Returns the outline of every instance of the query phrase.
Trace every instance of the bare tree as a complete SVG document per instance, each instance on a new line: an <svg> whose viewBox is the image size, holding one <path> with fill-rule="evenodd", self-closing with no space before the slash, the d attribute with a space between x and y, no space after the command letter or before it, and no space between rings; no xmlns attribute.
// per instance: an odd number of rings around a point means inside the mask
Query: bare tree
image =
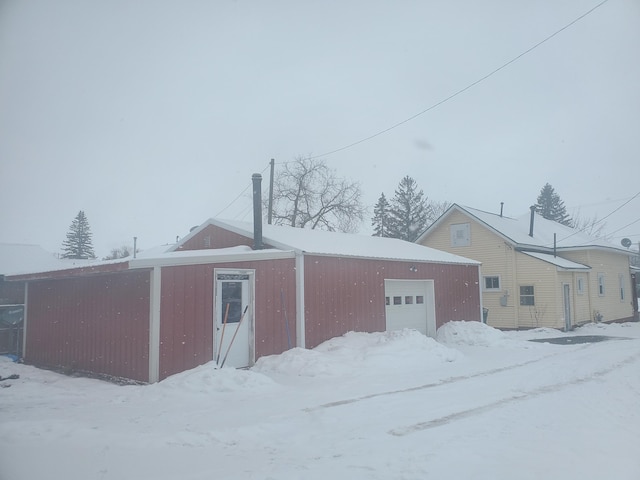
<svg viewBox="0 0 640 480"><path fill-rule="evenodd" d="M283 169L276 173L274 180L273 195L273 224L286 225L302 228L321 229L333 231L356 232L363 219L366 211L361 202L361 191L358 183L337 177L336 173L320 160L298 156L293 162L286 163Z"/></svg>
<svg viewBox="0 0 640 480"><path fill-rule="evenodd" d="M598 219L597 215L593 217L584 217L580 214L580 210L578 209L574 211L571 220L571 227L594 237L602 238L608 241L608 239L604 232L606 224L599 220Z"/></svg>
<svg viewBox="0 0 640 480"><path fill-rule="evenodd" d="M430 225L436 221L443 214L451 207L452 203L448 201L439 201L431 200L427 199L427 203L429 207L430 216L428 218L428 225Z"/></svg>
<svg viewBox="0 0 640 480"><path fill-rule="evenodd" d="M103 260L109 260L116 259L125 258L131 255L133 248L129 246L124 245L118 248L113 248L108 256L104 257Z"/></svg>

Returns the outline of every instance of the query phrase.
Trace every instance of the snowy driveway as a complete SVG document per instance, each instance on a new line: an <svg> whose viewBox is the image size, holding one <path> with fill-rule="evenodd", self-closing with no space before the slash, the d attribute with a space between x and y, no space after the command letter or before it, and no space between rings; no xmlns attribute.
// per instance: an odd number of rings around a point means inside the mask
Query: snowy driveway
<svg viewBox="0 0 640 480"><path fill-rule="evenodd" d="M429 478L502 479L640 479L640 324L586 326L577 333L631 338L575 345L558 345L527 342L526 338L570 335L551 330L504 334L479 324L454 323L439 332L440 343L410 331L382 334L349 334L310 351L297 349L261 360L251 371L218 370L206 365L150 386L117 386L90 379L71 378L0 360L0 376L19 373L21 378L0 391L0 478L15 480L40 478L89 479L327 479L420 479Z"/></svg>

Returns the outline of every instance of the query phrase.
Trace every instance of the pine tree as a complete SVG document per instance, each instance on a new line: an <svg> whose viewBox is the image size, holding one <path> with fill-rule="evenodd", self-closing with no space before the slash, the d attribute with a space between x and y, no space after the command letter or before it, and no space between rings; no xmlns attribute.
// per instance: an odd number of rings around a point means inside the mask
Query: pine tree
<svg viewBox="0 0 640 480"><path fill-rule="evenodd" d="M374 215L372 219L372 225L374 228L373 236L386 237L390 237L390 231L392 218L391 217L390 205L383 192L374 207Z"/></svg>
<svg viewBox="0 0 640 480"><path fill-rule="evenodd" d="M566 226L572 226L572 221L565 208L564 203L554 189L549 183L546 183L542 189L537 199L536 210L543 218L555 221Z"/></svg>
<svg viewBox="0 0 640 480"><path fill-rule="evenodd" d="M417 184L414 179L409 176L405 176L400 182L391 203L391 215L392 221L390 224L389 236L413 242L427 228L428 218L430 217L428 205L422 190L418 190Z"/></svg>
<svg viewBox="0 0 640 480"><path fill-rule="evenodd" d="M67 234L67 238L63 243L63 258L80 259L91 259L95 258L92 243L92 235L88 221L84 212L81 210L74 219Z"/></svg>

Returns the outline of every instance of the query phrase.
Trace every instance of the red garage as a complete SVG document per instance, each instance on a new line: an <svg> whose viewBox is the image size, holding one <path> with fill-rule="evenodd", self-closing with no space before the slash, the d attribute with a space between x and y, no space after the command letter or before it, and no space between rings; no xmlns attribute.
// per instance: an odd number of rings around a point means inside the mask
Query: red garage
<svg viewBox="0 0 640 480"><path fill-rule="evenodd" d="M249 367L261 356L280 353L294 346L312 348L330 338L351 331L383 331L387 329L414 328L432 337L437 327L450 320L481 320L479 263L468 259L396 239L264 225L210 219L161 254L101 263L90 267L6 277L7 281L26 281L24 360L32 365L151 382L162 380L168 376L217 359L233 367Z"/></svg>

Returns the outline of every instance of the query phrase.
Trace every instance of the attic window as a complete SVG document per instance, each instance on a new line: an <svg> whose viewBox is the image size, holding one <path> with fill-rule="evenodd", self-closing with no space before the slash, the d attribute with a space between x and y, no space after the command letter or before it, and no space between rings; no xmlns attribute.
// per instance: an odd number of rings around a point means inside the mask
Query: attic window
<svg viewBox="0 0 640 480"><path fill-rule="evenodd" d="M450 225L451 246L454 247L470 246L470 223L465 223L463 224L454 224Z"/></svg>
<svg viewBox="0 0 640 480"><path fill-rule="evenodd" d="M204 246L204 248L211 248L211 236L207 235L209 236L205 236L203 240Z"/></svg>

